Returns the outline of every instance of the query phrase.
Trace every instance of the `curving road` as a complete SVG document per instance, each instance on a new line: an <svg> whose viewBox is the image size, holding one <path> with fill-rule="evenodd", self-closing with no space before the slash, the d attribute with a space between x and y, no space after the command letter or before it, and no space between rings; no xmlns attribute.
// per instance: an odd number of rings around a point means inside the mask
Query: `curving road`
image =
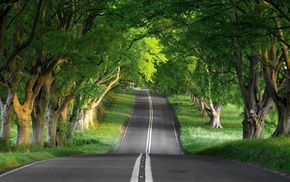
<svg viewBox="0 0 290 182"><path fill-rule="evenodd" d="M220 182L257 182L274 181L283 182L290 181L289 179L274 173L258 168L241 163L227 160L221 158L204 156L184 156L180 150L170 110L167 101L164 97L155 95L150 95L147 90L138 90L136 93L134 110L126 131L120 144L114 154L75 156L37 162L0 175L0 182L58 182L62 181L77 182L88 182L92 181L96 182L154 182Z"/></svg>

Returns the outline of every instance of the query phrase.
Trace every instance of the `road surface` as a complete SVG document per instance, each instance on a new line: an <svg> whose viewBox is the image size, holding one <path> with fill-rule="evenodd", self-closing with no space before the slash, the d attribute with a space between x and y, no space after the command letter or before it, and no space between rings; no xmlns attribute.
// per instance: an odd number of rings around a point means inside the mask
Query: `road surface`
<svg viewBox="0 0 290 182"><path fill-rule="evenodd" d="M62 181L77 182L146 182L213 182L260 182L272 181L283 182L289 181L289 179L272 172L241 163L227 160L221 158L204 156L184 156L180 150L172 117L169 107L165 98L157 95L150 95L147 90L138 90L136 94L134 110L126 131L120 144L114 154L74 156L37 162L8 172L0 175L0 182L58 182Z"/></svg>

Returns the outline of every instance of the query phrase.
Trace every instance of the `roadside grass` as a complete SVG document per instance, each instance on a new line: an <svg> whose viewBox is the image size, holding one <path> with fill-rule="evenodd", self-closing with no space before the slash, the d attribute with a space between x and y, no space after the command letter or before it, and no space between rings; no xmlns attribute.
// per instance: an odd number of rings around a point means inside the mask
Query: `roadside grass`
<svg viewBox="0 0 290 182"><path fill-rule="evenodd" d="M172 107L172 111L176 116L179 123L180 129L180 137L182 149L185 154L195 154L209 147L218 145L228 141L238 140L242 138L242 134L241 123L242 119L240 115L242 113L232 105L229 105L223 108L221 118L221 123L224 129L214 129L208 124L209 118L203 115L190 100L190 96L174 96L168 98L170 103Z"/></svg>
<svg viewBox="0 0 290 182"><path fill-rule="evenodd" d="M257 139L253 140L242 140L231 142L225 143L218 146L208 148L196 154L205 155L213 155L218 156L235 159L244 162L249 162L260 165L285 173L289 176L290 174L290 137L280 137L278 138Z"/></svg>
<svg viewBox="0 0 290 182"><path fill-rule="evenodd" d="M109 103L105 104L106 110L105 117L103 121L101 122L97 128L92 128L83 132L77 131L73 132L73 139L68 140L67 147L47 148L49 147L42 148L32 147L28 150L20 150L15 149L8 152L0 152L0 173L12 168L27 164L32 162L61 157L77 155L88 154L100 154L109 153L114 151L117 144L122 135L124 124L129 118L131 113L134 100L134 91L132 90L126 93L128 94L118 93L115 96L115 101L111 104Z"/></svg>
<svg viewBox="0 0 290 182"><path fill-rule="evenodd" d="M170 96L168 99L171 105L173 114L174 114L178 122L180 130L180 141L183 152L188 155L212 155L239 160L243 162L249 162L265 166L272 169L289 174L290 172L290 138L288 137L270 138L271 134L274 130L274 125L269 120L266 122L265 139L242 140L242 110L232 105L223 106L221 117L221 123L224 129L214 129L210 127L208 123L209 119L207 116L203 116L194 104L190 100L190 96Z"/></svg>

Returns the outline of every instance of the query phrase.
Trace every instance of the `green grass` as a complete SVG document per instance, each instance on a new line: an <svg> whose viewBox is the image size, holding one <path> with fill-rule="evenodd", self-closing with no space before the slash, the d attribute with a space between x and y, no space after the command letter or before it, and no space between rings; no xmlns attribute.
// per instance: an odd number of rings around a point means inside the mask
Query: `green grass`
<svg viewBox="0 0 290 182"><path fill-rule="evenodd" d="M290 174L290 137L280 137L278 138L257 139L253 140L241 140L222 144L218 146L212 147L200 152L199 154L204 155L212 155L230 158L236 159L245 162L250 162L266 166L273 169Z"/></svg>
<svg viewBox="0 0 290 182"><path fill-rule="evenodd" d="M224 106L221 115L221 123L224 128L222 129L214 129L210 127L208 123L209 119L207 116L203 116L201 113L191 101L189 96L172 96L168 98L171 104L173 112L179 123L180 131L180 136L181 146L185 154L192 155L214 155L239 160L245 162L254 162L252 163L263 165L276 170L287 173L290 173L290 139L286 137L273 138L269 138L274 129L273 122L266 121L265 139L242 140L242 110L235 107L236 106L230 105Z"/></svg>
<svg viewBox="0 0 290 182"><path fill-rule="evenodd" d="M241 125L242 119L240 115L241 112L238 109L231 105L229 105L223 108L221 116L221 123L224 128L222 129L214 129L208 124L209 118L203 115L190 100L190 96L177 96L173 97L168 98L172 106L173 112L177 117L180 127L180 137L182 148L185 154L194 154L205 149L214 145L218 145L228 141L238 140L242 138L242 130Z"/></svg>
<svg viewBox="0 0 290 182"><path fill-rule="evenodd" d="M41 160L75 155L88 154L99 154L108 153L114 151L117 144L119 140L122 135L124 124L130 116L134 100L133 90L127 94L122 94L120 93L115 95L115 101L111 104L105 104L106 109L105 118L96 129L91 129L84 132L76 131L73 134L73 138L68 141L68 147L46 148L33 148L33 147L28 150L17 150L9 152L0 152L0 173L8 169L23 165L29 163Z"/></svg>

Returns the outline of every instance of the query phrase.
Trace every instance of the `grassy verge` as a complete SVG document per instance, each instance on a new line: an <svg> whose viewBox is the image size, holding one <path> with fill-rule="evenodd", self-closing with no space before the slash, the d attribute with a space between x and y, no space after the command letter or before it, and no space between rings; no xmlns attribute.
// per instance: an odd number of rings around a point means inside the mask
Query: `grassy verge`
<svg viewBox="0 0 290 182"><path fill-rule="evenodd" d="M228 105L223 108L221 118L221 122L224 128L222 129L213 129L208 124L209 118L201 114L190 100L190 97L186 96L177 96L168 98L173 110L173 112L177 118L180 126L180 136L181 146L185 154L192 155L212 155L219 156L262 165L285 173L290 173L290 138L285 137L275 138L269 138L271 133L273 132L273 126L267 126L265 133L266 139L246 140L242 140L242 123L241 111L232 105Z"/></svg>
<svg viewBox="0 0 290 182"><path fill-rule="evenodd" d="M129 118L132 111L132 107L134 100L133 91L127 94L115 94L115 100L113 104L106 104L106 116L104 120L98 127L97 129L91 129L84 132L75 131L73 139L69 140L67 147L47 148L40 149L38 148L31 148L25 151L21 150L8 152L0 152L0 173L5 171L5 170L19 166L36 161L60 157L76 155L85 154L93 154L108 153L114 150L117 143L122 134L123 126L124 122Z"/></svg>

